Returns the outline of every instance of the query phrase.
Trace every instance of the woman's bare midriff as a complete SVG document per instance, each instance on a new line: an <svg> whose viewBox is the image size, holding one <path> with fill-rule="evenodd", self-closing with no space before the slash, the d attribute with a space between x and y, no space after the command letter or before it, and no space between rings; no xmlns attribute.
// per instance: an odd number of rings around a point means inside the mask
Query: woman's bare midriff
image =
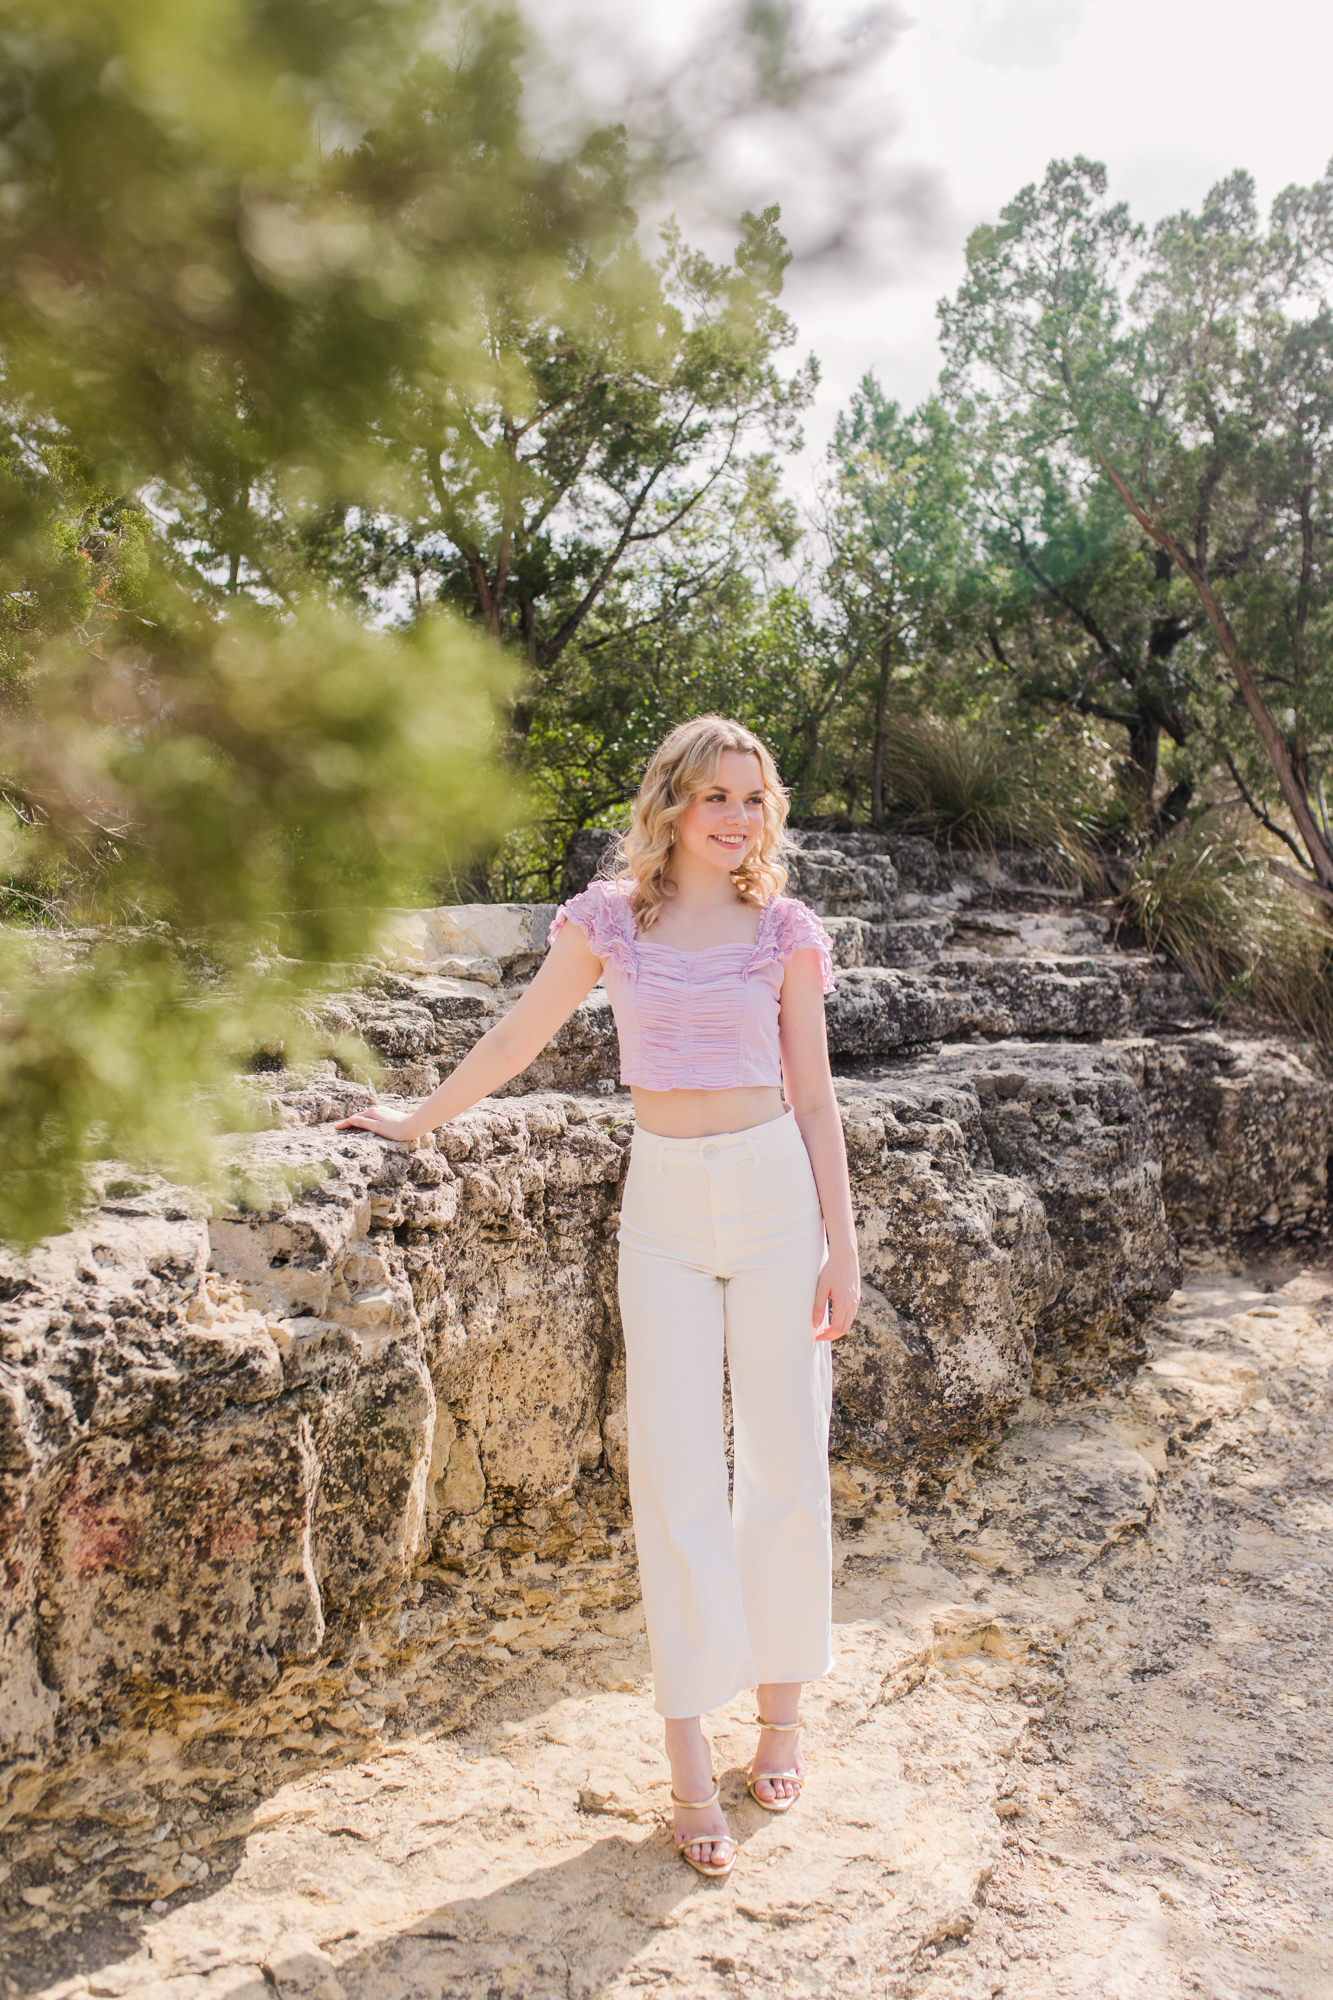
<svg viewBox="0 0 1333 2000"><path fill-rule="evenodd" d="M787 1109L778 1086L730 1088L721 1090L689 1089L654 1091L635 1086L632 1090L637 1125L648 1133L667 1138L693 1139L747 1130L784 1116Z"/></svg>

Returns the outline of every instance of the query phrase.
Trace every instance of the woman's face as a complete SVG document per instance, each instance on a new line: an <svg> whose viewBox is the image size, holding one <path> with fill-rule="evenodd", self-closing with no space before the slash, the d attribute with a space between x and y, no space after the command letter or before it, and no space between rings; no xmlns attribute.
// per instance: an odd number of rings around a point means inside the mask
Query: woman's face
<svg viewBox="0 0 1333 2000"><path fill-rule="evenodd" d="M700 861L729 873L734 872L760 840L763 824L763 779L758 757L752 752L725 751L721 755L714 781L695 794L677 824L677 847Z"/></svg>

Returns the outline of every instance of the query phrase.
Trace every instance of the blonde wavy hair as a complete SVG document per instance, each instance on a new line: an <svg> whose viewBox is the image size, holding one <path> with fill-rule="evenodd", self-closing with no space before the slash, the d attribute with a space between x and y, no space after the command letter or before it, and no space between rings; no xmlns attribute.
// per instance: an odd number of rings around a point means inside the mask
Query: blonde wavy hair
<svg viewBox="0 0 1333 2000"><path fill-rule="evenodd" d="M669 868L675 826L695 796L714 782L723 753L753 754L759 762L763 787L763 823L759 842L731 877L743 901L762 907L783 890L788 874L781 860L790 800L769 749L750 730L727 718L709 715L686 722L671 732L651 758L634 801L630 828L612 847L599 873L619 881L632 879L635 917L641 930L650 929L672 890Z"/></svg>

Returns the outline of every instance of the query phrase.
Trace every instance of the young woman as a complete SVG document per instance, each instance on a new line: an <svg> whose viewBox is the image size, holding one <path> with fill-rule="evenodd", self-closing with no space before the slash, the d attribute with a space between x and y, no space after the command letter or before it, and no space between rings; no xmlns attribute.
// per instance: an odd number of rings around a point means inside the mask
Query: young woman
<svg viewBox="0 0 1333 2000"><path fill-rule="evenodd" d="M345 1124L408 1141L455 1117L528 1066L600 977L605 977L637 1119L620 1221L619 1291L626 1347L631 1502L658 1709L665 1717L677 1851L703 1875L728 1875L738 1852L721 1809L699 1717L749 1686L757 1690L760 1737L747 1782L756 1803L784 1813L801 1793L800 1686L830 1669L831 1521L827 1459L832 1342L850 1328L861 1289L843 1136L829 1070L822 996L831 989L829 939L810 911L779 893L787 877L779 859L788 804L769 751L745 728L708 716L675 729L650 762L612 872L556 912L548 957L523 996L420 1108L402 1115L374 1107ZM723 1344L734 1398L734 1481L730 1507L722 1425Z"/></svg>

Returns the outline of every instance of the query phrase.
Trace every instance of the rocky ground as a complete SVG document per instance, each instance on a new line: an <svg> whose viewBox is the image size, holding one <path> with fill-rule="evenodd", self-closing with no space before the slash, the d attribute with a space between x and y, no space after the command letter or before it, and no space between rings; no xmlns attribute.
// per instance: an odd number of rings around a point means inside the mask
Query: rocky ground
<svg viewBox="0 0 1333 2000"><path fill-rule="evenodd" d="M706 1886L673 1859L665 1820L666 1778L636 1625L534 1664L474 1708L463 1730L407 1737L363 1761L302 1776L221 1828L187 1800L154 1833L192 1885L149 1907L62 1891L87 1857L57 1853L50 1881L27 1887L2 1966L7 1996L143 1995L144 2000L554 2000L660 1990L983 2000L983 1996L1333 1996L1333 1706L1327 1664L1333 1627L1333 1269L1274 1260L1240 1272L1211 1257L1151 1324L1149 1364L1126 1383L1056 1404L1028 1401L1004 1439L947 1484L893 1492L863 1471L835 1470L840 1521L836 1672L807 1699L809 1787L797 1812L770 1819L744 1798L750 1701L714 1718L715 1761L742 1853L730 1883Z"/></svg>

